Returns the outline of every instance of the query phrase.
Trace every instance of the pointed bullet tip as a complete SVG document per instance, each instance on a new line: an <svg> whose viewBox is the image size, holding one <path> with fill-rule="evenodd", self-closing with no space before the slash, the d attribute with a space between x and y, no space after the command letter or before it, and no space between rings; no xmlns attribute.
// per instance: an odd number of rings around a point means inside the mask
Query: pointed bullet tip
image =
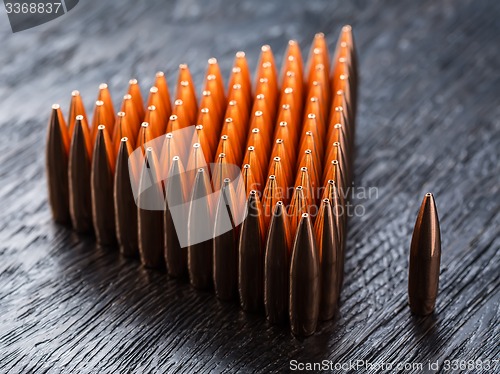
<svg viewBox="0 0 500 374"><path fill-rule="evenodd" d="M105 125L102 125L102 124L98 126L98 130L104 130L105 129Z"/></svg>
<svg viewBox="0 0 500 374"><path fill-rule="evenodd" d="M58 104L53 104L52 107L52 109L56 110L60 109L60 105Z"/></svg>
<svg viewBox="0 0 500 374"><path fill-rule="evenodd" d="M99 86L100 91L101 90L109 88L107 87L109 86L105 83L101 83Z"/></svg>

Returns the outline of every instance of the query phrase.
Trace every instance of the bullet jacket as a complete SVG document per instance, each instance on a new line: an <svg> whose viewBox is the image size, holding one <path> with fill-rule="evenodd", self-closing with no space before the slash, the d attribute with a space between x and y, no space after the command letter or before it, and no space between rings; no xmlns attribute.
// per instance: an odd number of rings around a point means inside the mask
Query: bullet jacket
<svg viewBox="0 0 500 374"><path fill-rule="evenodd" d="M59 223L70 223L69 201L68 168L69 136L67 132L67 128L59 105L56 104L52 106L52 112L48 127L46 151L46 167L48 191L49 202L54 220Z"/></svg>
<svg viewBox="0 0 500 374"><path fill-rule="evenodd" d="M213 269L214 285L216 296L222 300L228 300L233 298L237 295L238 289L238 227L236 226L235 205L235 198L229 178L225 178L219 198L215 216L215 221L213 245Z"/></svg>
<svg viewBox="0 0 500 374"><path fill-rule="evenodd" d="M239 242L239 258L238 275L239 279L238 283L240 300L240 304L245 311L256 312L261 310L263 303L263 286L264 254L264 245L263 241L264 233L263 213L259 197L256 191L251 190L247 200L247 215L241 226Z"/></svg>
<svg viewBox="0 0 500 374"><path fill-rule="evenodd" d="M298 227L293 247L290 271L289 302L289 315L292 334L300 336L307 336L311 335L315 332L319 315L320 295L320 273L317 247L315 238L310 220L309 214L303 213Z"/></svg>
<svg viewBox="0 0 500 374"><path fill-rule="evenodd" d="M320 269L321 276L320 280L321 284L320 289L321 289L320 308L319 315L321 320L327 320L333 318L336 311L339 297L339 268L338 261L340 261L340 249L338 240L337 229L329 199L323 199L318 215L315 222L315 230L319 253Z"/></svg>
<svg viewBox="0 0 500 374"><path fill-rule="evenodd" d="M184 276L187 272L187 249L181 247L173 218L172 213L173 208L185 203L185 194L184 175L179 156L173 156L168 176L165 185L166 198L164 216L164 235L165 259L169 275L176 277ZM175 211L176 216L182 223L186 218L183 209Z"/></svg>
<svg viewBox="0 0 500 374"><path fill-rule="evenodd" d="M113 149L110 137L104 125L99 125L96 135L96 141L92 158L91 181L92 211L94 230L98 244L106 246L111 246L116 244L116 238L114 209L113 194L114 164Z"/></svg>
<svg viewBox="0 0 500 374"><path fill-rule="evenodd" d="M114 203L115 211L116 233L121 253L127 257L134 257L139 255L138 246L137 213L137 208L132 189L131 178L137 178L137 171L131 175L129 165L129 157L133 150L131 142L128 138L124 137L121 140L117 158L114 180Z"/></svg>
<svg viewBox="0 0 500 374"><path fill-rule="evenodd" d="M92 230L92 216L91 195L90 180L91 168L90 137L90 133L87 124L82 115L78 115L75 121L69 156L68 174L69 190L69 205L72 224L75 231L84 233Z"/></svg>
<svg viewBox="0 0 500 374"><path fill-rule="evenodd" d="M438 291L439 276L440 268L441 246L440 229L438 216L434 198L431 193L427 193L424 197L415 225L411 242L409 264L409 278L408 285L409 303L412 313L419 315L427 315L433 312Z"/></svg>
<svg viewBox="0 0 500 374"><path fill-rule="evenodd" d="M207 170L203 168L199 168L196 173L190 204L188 219L188 267L190 282L192 286L198 289L208 289L212 287L213 283L213 244L212 240L213 230L211 196L211 188Z"/></svg>
<svg viewBox="0 0 500 374"><path fill-rule="evenodd" d="M288 219L284 205L282 201L278 201L275 206L273 212L267 237L265 259L264 284L264 301L266 316L269 321L274 324L282 323L286 321L288 312L288 307L291 245L290 240L290 229Z"/></svg>
<svg viewBox="0 0 500 374"><path fill-rule="evenodd" d="M147 147L145 153L145 161L143 166L139 183L139 190L137 203L138 230L138 241L139 251L142 263L145 267L161 269L165 268L163 241L164 241L163 230L163 216L164 196L159 175L158 161L152 147Z"/></svg>

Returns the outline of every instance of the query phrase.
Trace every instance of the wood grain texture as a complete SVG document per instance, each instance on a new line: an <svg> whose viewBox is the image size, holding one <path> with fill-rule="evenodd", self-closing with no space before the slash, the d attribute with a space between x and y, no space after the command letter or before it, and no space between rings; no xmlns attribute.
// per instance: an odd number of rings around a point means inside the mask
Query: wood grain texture
<svg viewBox="0 0 500 374"><path fill-rule="evenodd" d="M34 29L12 35L5 14L0 25L0 150L0 372L163 372L172 371L263 372L288 370L291 358L303 362L365 360L372 362L423 362L450 359L499 359L500 318L499 297L500 202L499 197L500 102L499 1L300 1L249 2L186 0L171 2L101 1L85 0L65 16ZM270 44L280 60L289 38L296 38L306 52L315 32L325 32L332 48L342 24L353 24L360 62L360 89L355 174L356 186L378 188L378 195L368 199L356 198L353 203L364 206L365 215L350 219L341 307L334 321L320 324L318 333L304 340L295 339L287 329L269 326L261 315L244 314L236 303L221 303L208 293L194 291L188 284L172 280L162 273L142 269L137 261L123 259L116 250L97 249L91 237L82 237L52 222L47 200L44 166L44 140L51 103L58 102L67 110L71 90L80 89L89 113L100 82L108 82L116 102L125 93L129 77L139 78L144 95L158 69L164 70L172 89L178 63L188 62L197 84L200 88L208 57L217 57L227 80L235 51L244 50L252 67L256 65L260 44ZM428 190L435 195L442 228L442 270L435 314L426 318L413 318L407 305L407 267L410 238L421 199Z"/></svg>

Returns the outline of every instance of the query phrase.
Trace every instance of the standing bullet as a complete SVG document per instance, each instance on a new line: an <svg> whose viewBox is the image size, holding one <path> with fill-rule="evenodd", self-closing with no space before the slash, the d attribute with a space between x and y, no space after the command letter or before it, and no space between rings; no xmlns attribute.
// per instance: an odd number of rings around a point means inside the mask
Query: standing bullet
<svg viewBox="0 0 500 374"><path fill-rule="evenodd" d="M228 300L237 295L238 289L238 228L236 225L237 216L235 214L235 198L230 179L226 178L223 182L215 215L215 221L213 245L213 271L214 285L216 296L222 300Z"/></svg>
<svg viewBox="0 0 500 374"><path fill-rule="evenodd" d="M247 215L241 226L239 245L239 263L238 270L239 279L238 283L241 307L246 311L252 312L256 312L261 309L263 302L263 281L264 259L264 245L263 241L264 235L264 226L262 209L259 197L256 191L252 190L248 196L246 209Z"/></svg>
<svg viewBox="0 0 500 374"><path fill-rule="evenodd" d="M169 275L175 277L181 277L187 273L187 249L181 247L173 218L172 211L175 207L180 206L185 203L185 197L184 172L179 156L173 156L165 185L166 199L164 217L164 237L165 259ZM180 208L175 211L178 222L185 222L184 209Z"/></svg>
<svg viewBox="0 0 500 374"><path fill-rule="evenodd" d="M267 320L272 323L276 324L284 322L287 317L290 268L290 257L291 253L290 232L288 218L286 214L286 210L282 201L278 201L274 208L267 237L265 259L264 282L264 302Z"/></svg>
<svg viewBox="0 0 500 374"><path fill-rule="evenodd" d="M213 230L211 200L211 190L208 172L205 168L198 168L195 177L189 210L188 219L188 268L191 285L198 289L208 289L212 287L213 275L212 277L213 261L213 242L212 244Z"/></svg>
<svg viewBox="0 0 500 374"><path fill-rule="evenodd" d="M309 214L303 213L298 227L293 247L290 271L289 306L289 313L291 329L294 335L305 336L311 335L315 332L318 320L320 299L320 274L316 243L310 219Z"/></svg>
<svg viewBox="0 0 500 374"><path fill-rule="evenodd" d="M72 137L69 158L68 172L69 190L69 205L72 224L75 230L82 233L92 230L92 220L91 197L90 181L91 169L91 135L86 121L82 115L77 115L73 127L74 129Z"/></svg>
<svg viewBox="0 0 500 374"><path fill-rule="evenodd" d="M320 279L321 287L320 309L319 314L321 320L327 320L333 318L336 310L339 296L339 279L339 267L337 262L340 260L340 248L338 244L337 230L331 206L329 199L323 199L318 215L315 222L315 230L319 253L321 280Z"/></svg>
<svg viewBox="0 0 500 374"><path fill-rule="evenodd" d="M55 104L53 106L48 128L46 152L46 167L48 186L49 203L51 207L54 220L59 223L70 223L69 201L68 180L68 169L69 137L63 115L59 105Z"/></svg>
<svg viewBox="0 0 500 374"><path fill-rule="evenodd" d="M113 189L114 167L114 153L111 140L109 134L104 125L99 125L97 131L92 160L91 181L92 212L94 229L98 243L105 246L110 246L116 244L115 220L114 216Z"/></svg>
<svg viewBox="0 0 500 374"><path fill-rule="evenodd" d="M138 177L132 169L132 165L129 166L129 157L133 150L133 144L126 136L121 139L116 163L116 167L114 179L114 204L115 210L116 232L120 250L123 256L129 257L138 256L138 252L137 208L132 189L131 177L136 178Z"/></svg>
<svg viewBox="0 0 500 374"><path fill-rule="evenodd" d="M441 246L440 229L437 211L433 195L428 192L424 197L415 225L411 243L409 263L409 280L408 284L409 302L410 308L413 313L419 315L427 315L433 312L438 291L439 276L440 268Z"/></svg>
<svg viewBox="0 0 500 374"><path fill-rule="evenodd" d="M138 239L139 251L142 263L145 267L162 269L165 265L164 260L164 252L163 243L164 239L163 232L163 215L164 199L163 190L159 175L159 165L156 155L151 146L145 149L145 158L139 182L139 190L137 202L138 212Z"/></svg>

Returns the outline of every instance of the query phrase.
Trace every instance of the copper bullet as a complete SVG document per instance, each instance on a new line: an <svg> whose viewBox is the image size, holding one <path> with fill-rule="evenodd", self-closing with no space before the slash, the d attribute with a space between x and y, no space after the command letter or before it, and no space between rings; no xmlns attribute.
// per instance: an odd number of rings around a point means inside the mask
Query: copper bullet
<svg viewBox="0 0 500 374"><path fill-rule="evenodd" d="M257 85L255 90L256 96L263 100L266 105L264 111L269 112L270 121L274 123L274 119L276 111L276 106L278 98L277 93L277 88L276 90L271 87L268 78L260 78ZM260 110L255 107L256 103L254 100L254 107L253 112Z"/></svg>
<svg viewBox="0 0 500 374"><path fill-rule="evenodd" d="M130 97L134 106L136 113L138 114L139 120L143 120L145 113L143 100L140 87L138 82L137 79L133 79L129 80L129 86L127 94L131 96ZM120 111L124 111L123 107Z"/></svg>
<svg viewBox="0 0 500 374"><path fill-rule="evenodd" d="M113 103L109 89L107 84L103 83L99 85L99 93L96 101L102 101L105 111L106 121L101 123L105 125L111 123L111 127L114 120L115 112ZM110 136L112 133L112 128L109 128Z"/></svg>
<svg viewBox="0 0 500 374"><path fill-rule="evenodd" d="M247 100L251 98L252 92L252 87L250 70L247 62L245 53L241 51L236 53L233 68L228 87L229 87L228 97L232 96L230 95L231 91L234 85L238 83L242 87ZM249 104L249 101L246 103Z"/></svg>
<svg viewBox="0 0 500 374"><path fill-rule="evenodd" d="M310 149L304 150L304 152L299 161L298 166L298 170L304 167L309 171L309 177L312 186L319 187L321 179L314 160L312 152Z"/></svg>
<svg viewBox="0 0 500 374"><path fill-rule="evenodd" d="M200 168L205 169L205 174L202 176L209 178L209 171L207 165L207 160L205 159L203 151L200 143L194 143L189 154L188 162L186 169L186 187L188 191L192 191L196 178Z"/></svg>
<svg viewBox="0 0 500 374"><path fill-rule="evenodd" d="M183 277L187 272L187 249L181 247L175 226L172 214L172 208L186 203L184 175L184 171L179 156L174 156L171 160L171 165L165 187L166 201L164 215L164 252L167 269L169 275L175 277ZM175 213L177 218L181 223L188 217L183 216L183 209L177 209Z"/></svg>
<svg viewBox="0 0 500 374"><path fill-rule="evenodd" d="M137 136L138 131L139 133L140 126L143 121L144 115L140 115L137 111L137 109L131 95L127 94L128 95L124 95L120 111L125 113L127 117L129 123L134 133L134 140ZM144 108L142 108L142 113L144 113ZM131 143L135 145L135 142Z"/></svg>
<svg viewBox="0 0 500 374"><path fill-rule="evenodd" d="M246 211L247 215L241 226L239 241L238 287L239 291L240 304L243 310L250 312L256 312L261 310L263 303L263 279L265 248L264 245L264 238L265 232L263 220L263 215L259 197L256 191L252 190L248 196Z"/></svg>
<svg viewBox="0 0 500 374"><path fill-rule="evenodd" d="M285 187L278 185L276 176L271 174L268 178L266 185L263 192L263 213L264 227L268 229L273 211L277 202L284 200L286 189L286 185Z"/></svg>
<svg viewBox="0 0 500 374"><path fill-rule="evenodd" d="M164 239L163 230L163 218L164 194L159 173L159 163L156 155L152 147L147 147L145 151L145 157L139 181L139 191L137 201L138 241L139 253L144 267L161 269L165 267L163 243Z"/></svg>
<svg viewBox="0 0 500 374"><path fill-rule="evenodd" d="M162 180L167 178L169 174L170 170L171 164L173 157L184 154L183 150L180 149L183 144L183 140L180 134L178 132L175 139L173 133L167 133L164 137L164 141L161 149L160 158L160 176Z"/></svg>
<svg viewBox="0 0 500 374"><path fill-rule="evenodd" d="M234 155L235 151L234 152L235 147L234 140L232 143L232 139L227 135L222 135L215 153L214 158L215 162L219 162L218 158L220 154L224 154L226 156L224 156L226 160L225 161L232 164L236 164L237 163ZM242 163L240 161L238 164Z"/></svg>
<svg viewBox="0 0 500 374"><path fill-rule="evenodd" d="M321 292L319 318L322 320L327 320L333 318L336 310L339 297L338 279L339 273L340 249L338 243L337 228L333 216L331 204L329 199L323 199L318 215L315 221L315 232L317 241L320 267L320 288Z"/></svg>
<svg viewBox="0 0 500 374"><path fill-rule="evenodd" d="M197 124L201 124L205 130L207 136L207 140L209 141L211 149L215 150L217 147L219 139L219 135L218 126L216 122L216 115L208 108L202 107L198 117ZM213 156L211 154L210 159L211 160Z"/></svg>
<svg viewBox="0 0 500 374"><path fill-rule="evenodd" d="M221 111L221 106L217 102L217 98L208 90L204 90L202 93L202 98L200 104L200 108L208 108L210 114L212 126L214 133L217 134L219 133L222 126L221 122L224 111Z"/></svg>
<svg viewBox="0 0 500 374"><path fill-rule="evenodd" d="M294 190L291 200L291 202L288 208L288 214L290 218L290 222L291 234L294 236L302 216L302 214L308 212L307 200L302 186L297 186Z"/></svg>
<svg viewBox="0 0 500 374"><path fill-rule="evenodd" d="M226 153L220 153L217 158L216 162L212 170L212 185L215 192L221 189L224 183L224 180L229 178L233 176L231 172L229 164L232 164L228 160Z"/></svg>
<svg viewBox="0 0 500 374"><path fill-rule="evenodd" d="M125 112L118 112L116 118L116 122L114 128L114 132L112 137L112 141L114 145L115 156L117 155L121 144L121 139L125 137L129 138L131 144L136 144L136 138L137 134L134 127L129 123L128 118Z"/></svg>
<svg viewBox="0 0 500 374"><path fill-rule="evenodd" d="M304 91L303 82L301 76L297 75L299 73L296 73L292 71L287 71L283 79L283 87L287 87L293 90L293 94L295 95L297 99L296 101L298 105L301 105L302 99L304 95Z"/></svg>
<svg viewBox="0 0 500 374"><path fill-rule="evenodd" d="M252 114L250 120L250 128L258 128L262 131L266 131L267 132L273 129L273 119L268 108L269 107L267 99L263 94L258 94L255 99L254 104L252 108Z"/></svg>
<svg viewBox="0 0 500 374"><path fill-rule="evenodd" d="M167 119L168 117L171 113L172 109L171 108L171 103L170 94L168 86L164 72L160 71L156 73L155 78L154 86L158 88L159 95L163 103L163 106L165 110L166 115Z"/></svg>
<svg viewBox="0 0 500 374"><path fill-rule="evenodd" d="M327 184L323 193L323 199L328 199L332 210L333 217L337 231L337 238L338 242L337 246L339 251L337 274L338 274L337 279L338 283L337 286L339 296L343 281L344 265L345 258L346 226L344 210L341 204L339 193L334 180L328 180Z"/></svg>
<svg viewBox="0 0 500 374"><path fill-rule="evenodd" d="M75 90L71 94L70 109L69 109L67 125L68 123L68 129L69 129L68 133L70 137L73 136L74 131L74 127L76 119L76 116L81 115L84 117L85 123L87 123L87 117L84 105L79 91Z"/></svg>
<svg viewBox="0 0 500 374"><path fill-rule="evenodd" d="M438 216L434 198L431 193L427 193L424 197L417 218L412 236L409 261L409 276L408 285L409 303L411 311L415 314L420 315L427 315L433 312L438 292L439 277L440 269L441 246L440 229Z"/></svg>
<svg viewBox="0 0 500 374"><path fill-rule="evenodd" d="M148 122L143 122L140 129L139 134L138 132L137 139L136 148L140 148L143 154L145 153L145 148L149 142L153 140L154 138L152 131Z"/></svg>
<svg viewBox="0 0 500 374"><path fill-rule="evenodd" d="M127 257L134 257L138 255L137 208L132 189L131 178L138 178L138 171L132 170L132 176L130 173L129 162L129 157L134 149L131 142L126 136L121 139L116 162L116 166L114 178L114 203L116 234L121 254Z"/></svg>
<svg viewBox="0 0 500 374"><path fill-rule="evenodd" d="M225 109L226 103L225 90L222 75L218 63L217 59L212 57L208 61L208 66L205 78L205 86L203 90L212 91L218 105L219 110L221 113Z"/></svg>
<svg viewBox="0 0 500 374"><path fill-rule="evenodd" d="M110 116L106 107L103 101L98 100L95 104L95 107L92 120L91 132L92 136L92 143L94 143L97 136L98 130L98 126L102 124L105 126L105 131L108 132L109 137L111 138L113 134L114 124L115 120L114 115Z"/></svg>
<svg viewBox="0 0 500 374"><path fill-rule="evenodd" d="M307 167L301 167L298 172L296 177L295 186L302 186L304 194L304 197L306 201L305 203L307 207L312 206L310 205L315 205L316 196L315 191L316 186L312 186Z"/></svg>
<svg viewBox="0 0 500 374"><path fill-rule="evenodd" d="M269 74L270 74L272 80L277 82L277 76L275 59L271 48L268 44L261 47L261 52L257 66L257 70L256 83L260 78L267 77L269 80ZM265 69L269 69L269 73L265 73L264 72ZM254 85L257 86L257 83Z"/></svg>
<svg viewBox="0 0 500 374"><path fill-rule="evenodd" d="M287 49L282 66L281 81L284 82L285 80L286 73L290 71L296 74L302 81L303 73L303 60L299 44L296 40L289 40Z"/></svg>
<svg viewBox="0 0 500 374"><path fill-rule="evenodd" d="M219 197L215 217L213 248L213 277L215 293L218 298L222 300L228 300L233 298L237 295L238 289L238 242L239 234L236 222L235 201L234 191L229 178L225 178L223 183ZM232 227L232 229L224 232L228 227Z"/></svg>
<svg viewBox="0 0 500 374"><path fill-rule="evenodd" d="M315 332L319 315L320 295L320 273L317 246L309 215L305 212L301 217L295 237L292 253L290 269L289 302L289 315L291 328L293 335L306 336L312 335Z"/></svg>
<svg viewBox="0 0 500 374"><path fill-rule="evenodd" d="M51 117L48 125L46 153L46 165L48 192L49 202L54 220L59 223L70 223L68 179L68 157L70 142L68 131L66 125L62 112L58 104L54 104L52 107Z"/></svg>
<svg viewBox="0 0 500 374"><path fill-rule="evenodd" d="M164 134L167 126L167 121L163 118L163 114L159 111L157 107L153 105L149 105L147 109L144 121L149 124L149 130L151 134L152 139L160 136Z"/></svg>
<svg viewBox="0 0 500 374"><path fill-rule="evenodd" d="M159 90L157 87L154 86L150 88L149 95L147 103L147 108L155 108L156 112L156 117L158 121L158 126L164 130L168 121L170 115L170 111L166 109L163 99L160 97ZM144 121L151 123L151 119L148 115L148 113L146 113Z"/></svg>
<svg viewBox="0 0 500 374"><path fill-rule="evenodd" d="M287 147L287 145L283 139L278 138L274 143L273 149L271 153L271 158L270 169L272 165L275 157L279 157L284 171L284 175L287 175L286 184L288 187L292 182L292 177L294 173L295 163L295 156L293 153L292 146Z"/></svg>
<svg viewBox="0 0 500 374"><path fill-rule="evenodd" d="M201 242L198 242L200 238L213 238L212 203L210 195L212 191L207 171L203 168L198 168L196 174L190 202L188 221L188 227L189 245L187 250L188 254L188 267L190 282L192 286L198 289L208 289L212 287L213 279L213 243L212 239L207 239Z"/></svg>
<svg viewBox="0 0 500 374"><path fill-rule="evenodd" d="M274 207L266 241L264 280L264 301L266 316L269 321L274 324L283 323L287 318L288 309L290 264L291 250L290 235L288 219L284 205L282 201L277 201Z"/></svg>
<svg viewBox="0 0 500 374"><path fill-rule="evenodd" d="M91 179L92 215L95 234L98 244L105 246L110 246L116 244L115 218L114 215L113 184L115 164L113 147L108 133L105 129L104 125L99 124L92 158Z"/></svg>
<svg viewBox="0 0 500 374"><path fill-rule="evenodd" d="M242 157L245 144L246 140L246 133L244 128L242 128L240 123L236 123L231 117L225 119L223 127L221 133L222 136L226 135L234 142L233 151L235 160L237 164L241 164Z"/></svg>
<svg viewBox="0 0 500 374"><path fill-rule="evenodd" d="M91 196L90 185L91 163L91 155L92 149L91 145L90 132L86 121L83 115L77 115L75 119L74 132L72 137L69 155L68 173L69 195L69 206L72 224L74 229L78 232L87 232L92 230L92 219Z"/></svg>
<svg viewBox="0 0 500 374"><path fill-rule="evenodd" d="M247 124L250 111L253 104L252 102L252 98L246 98L246 97L242 89L241 85L235 84L228 97L228 108L226 108L226 112L228 110L230 105L237 106L238 113L241 118L242 122L243 123ZM231 113L231 117L235 118L236 116Z"/></svg>
<svg viewBox="0 0 500 374"><path fill-rule="evenodd" d="M268 164L269 157L271 149L270 148L270 137L268 133L264 133L258 128L253 128L250 133L248 138L247 147L253 146L260 151L256 154L258 161L261 168L265 168ZM245 163L250 163L249 161Z"/></svg>
<svg viewBox="0 0 500 374"><path fill-rule="evenodd" d="M210 135L208 135L206 130L203 125L200 124L195 126L195 130L196 130L194 137L195 137L193 144L197 142L198 143L199 143L203 152L205 159L207 162L211 162L213 160L213 156L214 154L211 148L210 139L209 140Z"/></svg>
<svg viewBox="0 0 500 374"><path fill-rule="evenodd" d="M187 64L179 64L179 73L176 90L176 95L175 99L180 99L185 103L187 111L189 114L190 124L195 121L198 110L197 100L195 87L193 82L192 77Z"/></svg>
<svg viewBox="0 0 500 374"><path fill-rule="evenodd" d="M252 169L250 164L244 164L242 168L242 173L241 182L239 186L240 190L238 192L238 196L248 196L251 190L255 190L260 191L261 187L256 181L253 175Z"/></svg>

